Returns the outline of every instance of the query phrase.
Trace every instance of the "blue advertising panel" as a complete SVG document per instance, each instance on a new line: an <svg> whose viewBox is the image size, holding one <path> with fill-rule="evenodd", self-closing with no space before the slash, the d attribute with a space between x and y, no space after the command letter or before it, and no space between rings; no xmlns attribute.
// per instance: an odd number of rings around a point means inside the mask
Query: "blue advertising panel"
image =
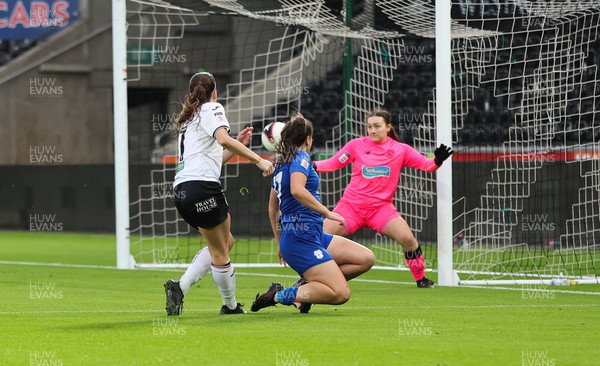
<svg viewBox="0 0 600 366"><path fill-rule="evenodd" d="M40 40L58 32L73 23L79 16L79 5L78 0L0 0L0 40L18 40L31 39Z"/></svg>

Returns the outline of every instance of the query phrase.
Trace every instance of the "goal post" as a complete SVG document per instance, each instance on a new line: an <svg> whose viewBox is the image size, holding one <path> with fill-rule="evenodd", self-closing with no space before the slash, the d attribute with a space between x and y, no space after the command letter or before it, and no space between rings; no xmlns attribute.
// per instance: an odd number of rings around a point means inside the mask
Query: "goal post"
<svg viewBox="0 0 600 366"><path fill-rule="evenodd" d="M129 236L129 169L128 126L127 103L123 103L127 98L127 52L126 48L127 40L126 5L126 0L112 0L112 38L113 68L113 109L114 151L115 199L115 225L116 247L116 267L120 269L127 269L132 267Z"/></svg>
<svg viewBox="0 0 600 366"><path fill-rule="evenodd" d="M510 1L489 2L409 0L352 1L352 22L347 22L346 1L187 1L127 0L127 47L129 140L130 248L136 267L184 268L203 245L200 237L179 216L172 203L173 159L173 124L190 76L199 69L212 72L217 78L219 97L235 134L246 126L254 127L252 149L271 159L270 153L260 147L260 132L269 122L286 119L296 109L315 122L314 157L328 157L350 139L365 135L364 115L377 106L389 109L401 140L429 157L440 143L451 145L456 153L434 174L404 168L394 203L423 247L427 269L437 272L439 285L519 284L598 283L600 239L600 86L598 82L600 5L594 2ZM266 212L269 179L263 179L241 158L224 165L222 183L232 210L232 231L237 241L231 259L238 266L277 266L277 254ZM407 270L400 244L363 230L352 237L376 252L376 267ZM348 170L321 175L322 202L331 209L339 199L349 179ZM344 69L344 52L351 49L352 70Z"/></svg>
<svg viewBox="0 0 600 366"><path fill-rule="evenodd" d="M436 2L435 17L436 76L436 145L444 144L452 147L452 126L451 122L452 110L452 97L451 72L452 68L451 47L451 1L440 1ZM452 231L452 159L448 159L437 171L436 178L437 208L437 221L438 283L441 286L457 286L458 278L454 272L453 264Z"/></svg>

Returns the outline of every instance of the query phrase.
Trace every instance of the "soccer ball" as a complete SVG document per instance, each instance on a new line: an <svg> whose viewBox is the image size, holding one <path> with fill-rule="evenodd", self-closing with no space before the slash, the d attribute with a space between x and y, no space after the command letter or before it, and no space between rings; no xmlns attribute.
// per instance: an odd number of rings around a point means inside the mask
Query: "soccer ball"
<svg viewBox="0 0 600 366"><path fill-rule="evenodd" d="M261 137L262 143L265 148L270 151L275 152L277 144L280 142L281 136L281 132L285 125L283 122L274 122L269 124L263 129Z"/></svg>

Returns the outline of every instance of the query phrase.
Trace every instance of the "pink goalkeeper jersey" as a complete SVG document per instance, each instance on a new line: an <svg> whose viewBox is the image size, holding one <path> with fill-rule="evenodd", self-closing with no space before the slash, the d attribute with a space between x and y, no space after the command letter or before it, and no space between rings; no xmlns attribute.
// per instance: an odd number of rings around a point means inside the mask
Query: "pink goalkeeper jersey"
<svg viewBox="0 0 600 366"><path fill-rule="evenodd" d="M318 173L331 172L340 169L353 162L351 179L343 194L343 198L352 204L367 207L379 206L383 203L391 202L398 186L401 169L405 167L431 172L435 171L438 167L435 163L433 158L428 158L406 144L398 142L389 137L382 143L374 143L370 137L355 138L349 142L331 158L315 162Z"/></svg>

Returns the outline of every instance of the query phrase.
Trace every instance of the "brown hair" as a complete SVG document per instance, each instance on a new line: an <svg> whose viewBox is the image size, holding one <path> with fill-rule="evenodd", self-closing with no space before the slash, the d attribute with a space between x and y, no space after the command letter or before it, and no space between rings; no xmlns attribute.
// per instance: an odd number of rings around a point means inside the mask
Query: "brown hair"
<svg viewBox="0 0 600 366"><path fill-rule="evenodd" d="M393 139L399 142L400 142L399 136L398 135L392 123L392 120L391 115L386 109L380 108L376 108L366 115L367 121L369 117L375 117L373 116L381 117L383 118L386 125L390 125L392 127L391 128L388 132L388 136Z"/></svg>
<svg viewBox="0 0 600 366"><path fill-rule="evenodd" d="M280 141L277 146L277 150L278 156L277 161L277 165L279 165L290 162L294 159L298 152L298 147L303 145L308 137L313 135L314 128L312 122L304 117L301 113L295 111L289 122L286 123L281 133Z"/></svg>
<svg viewBox="0 0 600 366"><path fill-rule="evenodd" d="M198 110L203 104L209 101L212 93L216 87L216 82L214 76L207 72L201 72L193 75L189 82L189 90L182 105L182 109L177 119L176 123L177 131L179 131L182 124L189 120Z"/></svg>

